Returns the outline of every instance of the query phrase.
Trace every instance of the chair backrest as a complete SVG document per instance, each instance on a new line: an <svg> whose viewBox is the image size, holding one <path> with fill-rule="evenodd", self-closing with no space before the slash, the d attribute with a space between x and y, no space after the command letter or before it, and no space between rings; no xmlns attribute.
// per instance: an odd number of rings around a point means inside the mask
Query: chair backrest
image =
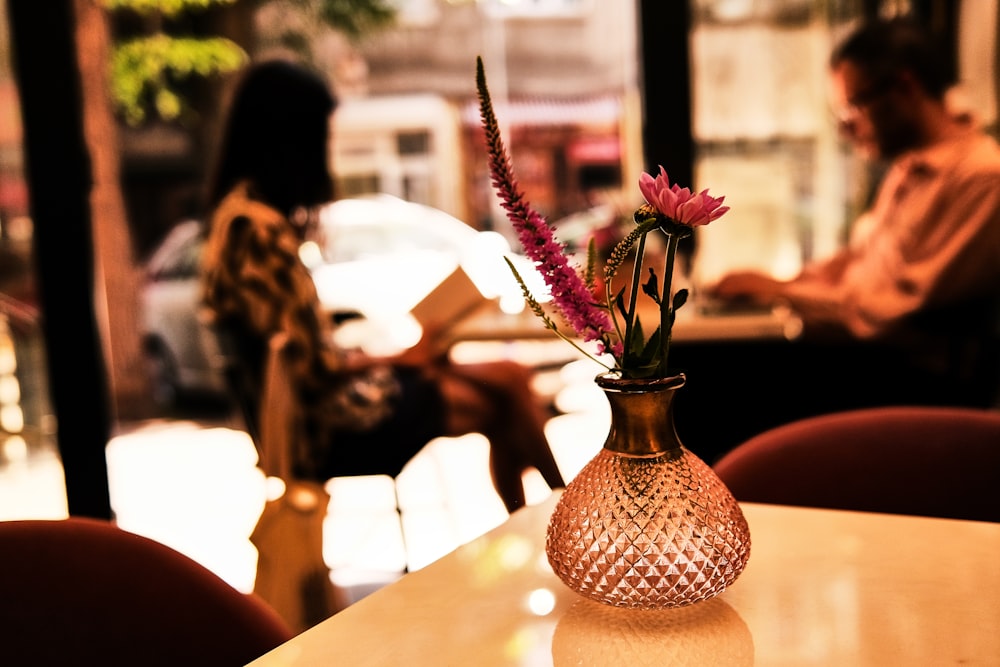
<svg viewBox="0 0 1000 667"><path fill-rule="evenodd" d="M738 500L744 501L990 521L1000 521L1000 411L955 407L925 407L894 406L861 409L802 419L759 434L727 453L712 467Z"/></svg>
<svg viewBox="0 0 1000 667"><path fill-rule="evenodd" d="M112 666L203 665L216 667L243 665L291 638L294 633L273 609L256 596L240 592L194 560L158 542L95 519L73 518L62 520L25 520L0 522L0 652L6 665L49 665L68 664Z"/></svg>
<svg viewBox="0 0 1000 667"><path fill-rule="evenodd" d="M217 321L209 314L204 314L203 330L214 339L216 349L218 354L214 361L218 366L216 370L222 374L230 393L241 413L247 432L255 443L259 443L260 435L259 430L260 406L265 368L268 353L267 346L260 341L248 337L226 323Z"/></svg>
<svg viewBox="0 0 1000 667"><path fill-rule="evenodd" d="M256 408L251 433L258 451L260 468L266 475L282 479L286 485L285 493L279 498L268 501L251 537L259 553L255 591L275 609L297 630L305 630L347 606L345 594L333 584L323 556L324 524L331 496L319 481L299 479L295 473L295 462L309 455L307 440L302 437L288 365L288 335L278 332L268 342L261 376L255 379L257 393L249 397Z"/></svg>
<svg viewBox="0 0 1000 667"><path fill-rule="evenodd" d="M261 469L268 475L291 482L297 457L307 455L307 450L298 430L293 390L287 365L287 348L289 339L286 333L276 333L266 343L242 333L222 322L210 322L205 326L216 336L220 367L231 393L241 412L246 430L258 450Z"/></svg>
<svg viewBox="0 0 1000 667"><path fill-rule="evenodd" d="M283 333L277 333L269 340L260 389L260 409L257 427L260 466L265 473L291 482L295 479L296 463L309 455L309 447L301 429L288 361L288 351L289 337Z"/></svg>

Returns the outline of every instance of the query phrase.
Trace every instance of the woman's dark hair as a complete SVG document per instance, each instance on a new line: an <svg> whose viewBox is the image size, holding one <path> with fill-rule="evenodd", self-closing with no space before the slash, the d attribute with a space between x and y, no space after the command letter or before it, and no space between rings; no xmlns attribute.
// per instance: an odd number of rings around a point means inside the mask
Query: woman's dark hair
<svg viewBox="0 0 1000 667"><path fill-rule="evenodd" d="M257 63L246 70L234 93L219 151L214 175L208 194L210 207L216 206L239 181L251 181L253 194L288 216L296 207L317 205L333 198L332 179L327 161L330 117L337 105L337 100L323 79L303 66L286 61L274 60Z"/></svg>
<svg viewBox="0 0 1000 667"><path fill-rule="evenodd" d="M863 24L832 52L829 64L834 67L847 60L859 66L869 79L878 85L890 84L902 71L910 71L928 94L937 99L941 99L948 88L955 83L954 68L948 55L931 33L911 18L902 17Z"/></svg>

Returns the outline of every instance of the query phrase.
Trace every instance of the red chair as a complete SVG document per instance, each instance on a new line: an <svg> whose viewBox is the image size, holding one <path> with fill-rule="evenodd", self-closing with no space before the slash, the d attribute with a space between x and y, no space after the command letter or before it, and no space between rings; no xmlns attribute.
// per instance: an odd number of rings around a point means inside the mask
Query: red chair
<svg viewBox="0 0 1000 667"><path fill-rule="evenodd" d="M72 518L64 520L29 520L0 522L0 651L4 664L15 665L189 666L242 666L291 638L294 634L278 614L256 596L244 594L192 559L160 543L96 519Z"/></svg>
<svg viewBox="0 0 1000 667"><path fill-rule="evenodd" d="M726 454L712 467L738 500L756 502L1000 522L1000 411L953 407L911 407L897 406L860 409L803 419L758 434Z"/></svg>

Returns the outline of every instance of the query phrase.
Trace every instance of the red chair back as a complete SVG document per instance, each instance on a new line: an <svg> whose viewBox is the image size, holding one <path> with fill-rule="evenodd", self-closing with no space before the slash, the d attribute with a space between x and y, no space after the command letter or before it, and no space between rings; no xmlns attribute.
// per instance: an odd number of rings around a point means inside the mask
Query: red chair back
<svg viewBox="0 0 1000 667"><path fill-rule="evenodd" d="M1000 521L1000 411L950 407L913 407L899 406L862 409L808 418L777 427L748 440L721 458L713 467L738 500L756 502L991 521Z"/></svg>
<svg viewBox="0 0 1000 667"><path fill-rule="evenodd" d="M294 634L281 618L258 597L242 593L197 562L163 544L95 519L73 518L62 520L29 520L0 522L0 652L4 665L48 665L67 664L112 666L203 665L217 667L243 665L291 638Z"/></svg>

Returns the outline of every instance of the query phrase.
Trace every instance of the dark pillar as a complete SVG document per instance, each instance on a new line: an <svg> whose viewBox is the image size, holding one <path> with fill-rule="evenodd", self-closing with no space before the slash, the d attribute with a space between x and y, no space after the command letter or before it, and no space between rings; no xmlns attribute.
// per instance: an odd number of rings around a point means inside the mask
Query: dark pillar
<svg viewBox="0 0 1000 667"><path fill-rule="evenodd" d="M52 405L57 421L59 450L65 472L69 514L111 519L105 448L110 436L110 403L108 383L94 306L94 256L89 199L91 184L90 160L84 137L82 96L74 39L75 20L72 0L8 0L14 70L20 94L27 176L34 229L33 243L41 306Z"/></svg>
<svg viewBox="0 0 1000 667"><path fill-rule="evenodd" d="M690 2L665 2L661 0L639 0L639 31L642 66L643 137L645 170L655 174L659 164L665 168L672 181L684 187L696 187L693 181L694 145L692 134L692 115L690 39L691 19Z"/></svg>
<svg viewBox="0 0 1000 667"><path fill-rule="evenodd" d="M644 169L655 176L662 165L672 182L697 191L700 187L694 180L695 149L692 125L692 79L690 49L690 36L692 17L689 0L678 2L666 2L662 0L640 0L638 31L642 64L641 75L643 126ZM697 244L697 233L682 240L679 249L679 262L690 262Z"/></svg>

